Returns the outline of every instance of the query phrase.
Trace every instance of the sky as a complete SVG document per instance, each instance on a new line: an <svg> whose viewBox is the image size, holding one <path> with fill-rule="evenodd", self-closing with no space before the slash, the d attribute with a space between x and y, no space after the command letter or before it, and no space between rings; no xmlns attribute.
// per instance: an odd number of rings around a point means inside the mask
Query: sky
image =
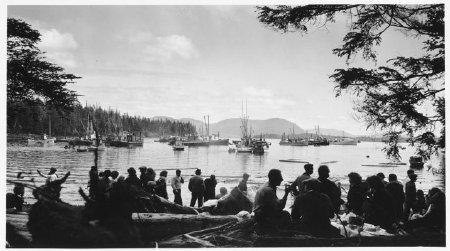
<svg viewBox="0 0 450 251"><path fill-rule="evenodd" d="M247 113L251 119L283 118L291 121L304 129L316 127L338 129L357 135L370 135L373 131L367 131L364 123L355 119L352 95L345 95L335 98L334 83L328 78L336 68L347 68L345 59L332 54L332 49L339 47L349 27L349 17L339 17L335 22L319 29L312 27L307 34L277 32L258 21L255 7L248 5L219 5L161 6L155 5L135 6L94 6L8 5L6 16L21 19L30 24L42 34L39 48L45 52L48 60L62 66L67 72L82 77L67 87L78 92L81 103L116 109L121 112L145 117L164 116L202 120L203 116L209 114L211 123L230 118L240 118L243 101L247 103ZM379 63L396 56L414 56L421 51L422 45L420 41L397 31L388 31L383 38L382 46L377 47ZM357 57L349 61L351 66L377 67L374 62L364 62Z"/></svg>

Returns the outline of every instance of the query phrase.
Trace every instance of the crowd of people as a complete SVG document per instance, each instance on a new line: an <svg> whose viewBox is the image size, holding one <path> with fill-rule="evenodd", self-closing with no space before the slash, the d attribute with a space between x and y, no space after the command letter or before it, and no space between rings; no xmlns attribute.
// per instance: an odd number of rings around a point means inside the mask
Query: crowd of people
<svg viewBox="0 0 450 251"><path fill-rule="evenodd" d="M304 168L305 172L298 177L291 185L285 187L285 194L280 200L276 194L276 190L283 180L281 171L277 169L270 170L268 174L269 181L258 189L255 197L254 212L257 223L257 230L261 232L269 232L287 230L287 229L308 232L313 235L322 236L339 236L339 230L333 227L330 222L330 218L339 217L339 213L353 213L363 222L379 226L393 233L401 228L405 230L412 230L419 227L426 227L441 231L445 229L445 194L438 188L431 188L425 197L423 190L417 190L415 184L417 176L412 169L407 172L408 180L404 187L397 179L396 174L389 174L389 181L384 181L385 175L381 173L370 176L364 181L358 173L352 172L348 174L350 187L347 193L347 202L341 198L341 190L345 190L329 179L330 168L325 165L319 166L317 179L311 177L314 168L312 164L306 164ZM291 212L284 210L287 198L291 192L295 197Z"/></svg>
<svg viewBox="0 0 450 251"><path fill-rule="evenodd" d="M264 232L270 232L288 229L308 232L313 235L322 236L339 236L339 231L331 226L330 219L342 213L353 213L363 221L383 228L389 231L394 231L403 226L406 230L422 227L445 229L445 195L439 188L431 188L426 196L423 191L416 189L417 176L412 169L407 171L408 179L404 186L397 178L396 174L389 174L387 182L383 173L370 176L363 180L359 173L354 172L348 173L349 185L348 191L329 179L330 175L330 170L328 166L322 165L317 169L318 179L312 178L314 168L312 164L305 164L303 173L291 185L286 185L284 195L280 200L275 192L283 180L281 171L277 169L270 170L268 174L268 182L258 189L255 196L253 210L257 224L257 231ZM168 170L160 171L158 180L154 169L143 166L139 168L140 173L139 178L134 167L127 168L127 178L116 171L105 170L100 173L94 165L90 170L89 199L97 201L117 201L123 204L126 193L133 189L157 195L168 200L167 183ZM221 198L227 195L227 191L225 187L220 188L220 193L216 195L217 180L214 174L203 180L201 169L195 169L195 175L188 180L188 188L191 193L190 207L202 207L204 201ZM38 170L39 175L46 178L44 189L59 198L61 186L70 174L70 171L60 178L56 173L57 169L51 168L49 174L43 174ZM182 206L181 190L184 179L181 175L181 170L177 169L170 181L175 203ZM18 211L22 208L24 188L17 184L13 192L7 195L7 207L15 207ZM244 173L237 187L243 194L247 194L247 181L251 175ZM294 196L294 202L291 208L291 212L284 210L289 193ZM347 193L347 202L342 199L341 190ZM121 210L129 214L131 205L122 205L128 207Z"/></svg>

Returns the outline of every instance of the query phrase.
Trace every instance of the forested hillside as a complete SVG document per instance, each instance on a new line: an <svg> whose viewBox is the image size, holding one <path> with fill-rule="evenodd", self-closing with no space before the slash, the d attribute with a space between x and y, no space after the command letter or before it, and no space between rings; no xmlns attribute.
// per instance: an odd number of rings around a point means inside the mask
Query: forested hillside
<svg viewBox="0 0 450 251"><path fill-rule="evenodd" d="M116 135L123 131L142 132L142 136L175 135L182 135L191 133L195 133L195 127L190 123L186 123L164 119L151 119L138 116L130 116L126 114L121 115L119 111L110 109L104 109L98 106L83 106L80 104L75 105L72 112L58 112L46 109L43 103L38 101L34 104L23 105L19 108L20 112L15 113L14 116L8 116L7 123L8 133L21 134L40 134L45 133L49 134L49 123L51 123L51 136L84 136L86 131L88 116L91 117L100 135Z"/></svg>

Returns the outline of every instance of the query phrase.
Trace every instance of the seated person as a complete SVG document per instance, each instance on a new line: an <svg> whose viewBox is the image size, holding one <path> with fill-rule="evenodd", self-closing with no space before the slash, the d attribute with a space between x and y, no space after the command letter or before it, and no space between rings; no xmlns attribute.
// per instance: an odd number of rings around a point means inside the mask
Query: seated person
<svg viewBox="0 0 450 251"><path fill-rule="evenodd" d="M365 194L365 189L363 188L361 176L358 173L352 172L348 174L350 186L347 196L347 202L346 206L348 211L351 211L357 215L362 215L362 207Z"/></svg>
<svg viewBox="0 0 450 251"><path fill-rule="evenodd" d="M321 182L315 178L304 181L305 191L307 192L299 196L295 199L291 214L293 223L293 228L300 231L309 233L315 236L329 237L338 236L340 231L332 226L330 223L330 218L334 217L334 211L332 203L328 196L320 192Z"/></svg>
<svg viewBox="0 0 450 251"><path fill-rule="evenodd" d="M405 224L407 228L411 229L421 227L437 227L441 229L445 229L446 219L445 212L446 214L445 207L445 195L440 189L436 188L431 188L428 194L429 200L429 204L427 212L423 215L419 216L415 219L409 221Z"/></svg>
<svg viewBox="0 0 450 251"><path fill-rule="evenodd" d="M283 210L286 204L287 197L290 191L289 187L286 187L285 194L282 199L278 199L276 192L277 186L279 186L283 180L280 169L271 169L268 174L269 182L260 187L256 193L253 212L255 213L255 219L257 223L257 228L256 226L257 233L270 233L290 226L290 216L288 212Z"/></svg>
<svg viewBox="0 0 450 251"><path fill-rule="evenodd" d="M395 222L395 215L396 215L392 196L386 191L384 184L380 178L376 176L371 176L366 179L370 189L368 197L365 201L365 205L363 207L365 222L375 225L381 226L383 228L389 231L392 230L393 225Z"/></svg>
<svg viewBox="0 0 450 251"><path fill-rule="evenodd" d="M220 188L220 193L217 195L216 195L215 199L219 199L223 197L228 194L227 188L223 187Z"/></svg>
<svg viewBox="0 0 450 251"><path fill-rule="evenodd" d="M8 209L15 208L15 210L19 212L23 210L22 209L24 201L23 197L24 193L24 186L21 184L16 184L13 190L13 193L7 193L6 198L6 208Z"/></svg>

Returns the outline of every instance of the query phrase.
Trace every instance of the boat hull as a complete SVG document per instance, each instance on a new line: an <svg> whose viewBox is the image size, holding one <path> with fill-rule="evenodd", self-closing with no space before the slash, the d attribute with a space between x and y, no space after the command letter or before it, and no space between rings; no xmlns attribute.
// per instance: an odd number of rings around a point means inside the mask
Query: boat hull
<svg viewBox="0 0 450 251"><path fill-rule="evenodd" d="M212 140L208 143L211 145L228 145L229 143L229 139L220 139L218 140Z"/></svg>
<svg viewBox="0 0 450 251"><path fill-rule="evenodd" d="M280 142L279 144L281 145L290 146L308 146L308 142Z"/></svg>
<svg viewBox="0 0 450 251"><path fill-rule="evenodd" d="M28 139L27 142L29 146L38 145L53 145L55 142L55 138L50 138L46 139Z"/></svg>

